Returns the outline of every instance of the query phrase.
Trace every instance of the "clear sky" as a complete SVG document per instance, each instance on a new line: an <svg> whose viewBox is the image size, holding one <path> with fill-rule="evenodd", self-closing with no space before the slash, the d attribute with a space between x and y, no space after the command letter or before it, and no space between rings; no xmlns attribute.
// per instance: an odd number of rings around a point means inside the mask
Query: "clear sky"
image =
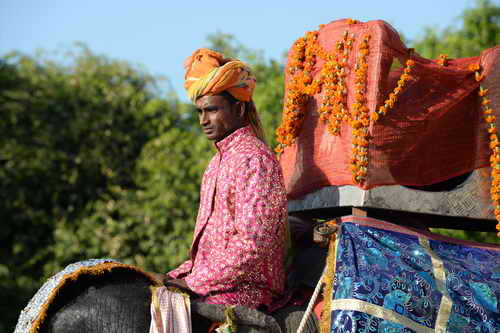
<svg viewBox="0 0 500 333"><path fill-rule="evenodd" d="M238 40L249 48L262 49L267 58L279 59L295 40L309 30L316 29L318 25L342 18L353 18L364 21L376 19L382 19L390 23L408 39L413 39L423 32L425 26L441 28L451 25L459 26L459 16L463 9L474 5L474 0L419 0L415 1L371 0L288 1L274 0L237 1L129 0L0 0L0 56L14 49L31 55L38 47L50 51L63 51L71 47L74 41L84 42L93 52L143 65L151 74L167 76L181 100L187 100L183 88L183 60L196 49L207 45L206 35L218 31L233 34Z"/></svg>

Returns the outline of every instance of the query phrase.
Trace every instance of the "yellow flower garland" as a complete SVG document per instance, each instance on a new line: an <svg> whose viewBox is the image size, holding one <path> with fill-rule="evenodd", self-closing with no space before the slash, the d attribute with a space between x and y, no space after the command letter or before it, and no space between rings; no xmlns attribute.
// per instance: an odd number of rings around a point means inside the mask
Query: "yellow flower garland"
<svg viewBox="0 0 500 333"><path fill-rule="evenodd" d="M349 115L346 103L347 89L345 79L350 52L354 44L354 40L346 29L341 40L337 41L333 52L328 52L319 45L318 36L318 31L307 32L304 37L298 38L292 47L292 54L286 70L290 77L286 84L286 98L284 104L283 117L282 122L276 131L278 145L275 149L279 155L285 147L293 144L301 129L305 115L305 105L309 96L313 96L319 93L323 93L322 102L318 109L320 119L327 122L327 130L334 135L339 135L342 122L348 122L352 129L352 153L350 163L353 184L361 184L365 182L368 170L369 125L371 120L376 121L395 105L398 96L409 79L410 71L415 64L413 60L408 60L396 87L382 106L370 114L366 104L366 79L368 68L369 43L370 35L364 36L359 48L359 54L355 67L355 101ZM319 56L325 62L317 80L312 78L312 72ZM360 21L349 19L348 25L356 24ZM320 25L321 30L325 25Z"/></svg>
<svg viewBox="0 0 500 333"><path fill-rule="evenodd" d="M366 87L366 79L368 66L367 59L369 52L369 43L370 35L366 35L360 44L359 55L355 68L355 101L353 105L352 119L349 121L352 128L352 149L350 167L352 175L352 181L357 184L364 182L367 174L368 166L369 125L370 123L369 110L366 105L366 99L365 95Z"/></svg>
<svg viewBox="0 0 500 333"><path fill-rule="evenodd" d="M390 109L393 108L397 100L398 95L402 92L404 87L409 80L411 71L415 64L414 60L408 59L405 64L405 67L402 74L397 82L397 85L394 89L389 95L388 99L384 101L384 105L380 106L377 111L371 113L371 118L374 122L378 120L383 116L385 116Z"/></svg>
<svg viewBox="0 0 500 333"><path fill-rule="evenodd" d="M325 62L320 75L320 80L322 81L323 93L323 98L322 103L318 110L321 119L327 121L328 125L327 130L334 135L339 135L342 121L347 120L348 116L346 111L347 107L345 102L347 89L345 85L345 67L348 62L349 53L352 48L354 40L350 38L348 32L345 30L342 40L336 43L336 55L328 53L317 44L316 49L321 57Z"/></svg>
<svg viewBox="0 0 500 333"><path fill-rule="evenodd" d="M500 143L496 126L496 118L490 105L491 101L487 97L488 90L481 86L480 87L478 93L481 99L481 103L480 103L483 113L483 118L488 125L488 131L490 142L489 146L491 150L490 158L491 174L491 185L490 192L495 215L497 222L496 229L499 231L496 236L500 237ZM483 76L481 72L481 67L477 64L471 64L468 69L475 73L475 78L478 82L482 80Z"/></svg>

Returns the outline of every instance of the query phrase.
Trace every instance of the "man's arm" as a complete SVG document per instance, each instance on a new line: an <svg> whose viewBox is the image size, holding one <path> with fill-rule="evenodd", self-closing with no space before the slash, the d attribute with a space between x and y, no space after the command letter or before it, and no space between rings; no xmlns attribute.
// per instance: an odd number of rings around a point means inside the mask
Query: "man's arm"
<svg viewBox="0 0 500 333"><path fill-rule="evenodd" d="M188 274L192 267L192 261L193 260L189 259L184 262L177 268L165 274L170 278L175 279L182 278L187 274Z"/></svg>
<svg viewBox="0 0 500 333"><path fill-rule="evenodd" d="M194 272L186 277L187 285L196 292L202 294L218 289L222 290L228 286L234 284L239 280L249 280L244 276L250 273L260 274L264 271L258 269L259 265L268 262L265 258L271 254L274 249L283 249L285 240L286 202L280 167L272 157L259 155L246 159L239 168L239 174L236 180L235 209L235 217L234 226L237 233L227 245L226 251L215 258L212 267L217 267L218 272L209 276L197 276ZM259 280L266 280L260 276Z"/></svg>

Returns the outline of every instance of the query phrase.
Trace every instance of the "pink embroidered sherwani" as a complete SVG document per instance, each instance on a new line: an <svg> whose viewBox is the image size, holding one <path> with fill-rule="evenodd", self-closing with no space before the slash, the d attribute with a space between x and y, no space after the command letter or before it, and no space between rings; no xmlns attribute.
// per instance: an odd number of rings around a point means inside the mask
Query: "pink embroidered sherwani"
<svg viewBox="0 0 500 333"><path fill-rule="evenodd" d="M281 169L273 154L266 145L255 136L249 126L237 130L216 144L218 151L209 164L203 176L199 209L191 251L191 258L176 269L168 273L172 278L184 278L190 289L204 297L204 301L212 304L241 305L255 308L261 305L268 306L273 298L282 293L284 286L284 258L287 217L286 198Z"/></svg>

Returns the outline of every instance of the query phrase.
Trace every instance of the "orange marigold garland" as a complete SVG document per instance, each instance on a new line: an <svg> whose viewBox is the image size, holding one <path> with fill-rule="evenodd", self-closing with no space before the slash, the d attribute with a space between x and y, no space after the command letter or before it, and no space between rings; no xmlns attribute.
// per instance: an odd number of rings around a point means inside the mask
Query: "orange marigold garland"
<svg viewBox="0 0 500 333"><path fill-rule="evenodd" d="M336 54L327 51L320 47L318 40L318 31L311 31L296 41L292 47L292 56L286 68L291 77L286 84L286 98L284 104L282 123L276 131L278 145L275 150L279 155L285 147L293 144L302 126L307 98L323 91L323 101L318 111L322 120L327 120L329 133L339 134L341 122L347 119L347 108L345 104L345 96L347 92L345 84L345 66L348 62L348 56L354 41L345 30L342 40L336 43ZM311 74L318 56L322 58L325 62L318 79L314 80ZM355 21L352 25L359 22Z"/></svg>
<svg viewBox="0 0 500 333"><path fill-rule="evenodd" d="M326 51L319 45L318 36L318 31L311 31L296 41L292 47L292 56L286 68L289 78L286 83L286 98L284 104L282 124L276 130L278 145L275 150L279 155L285 147L293 144L301 129L305 115L305 105L309 96L313 96L319 93L323 93L321 104L318 109L320 119L327 122L327 130L334 135L339 135L342 122L347 121L352 128L352 153L350 166L353 183L362 184L366 179L368 164L368 153L370 117L374 122L386 114L389 109L393 107L399 95L409 79L411 70L415 63L412 59L408 60L396 87L382 106L370 114L366 104L365 94L368 65L367 59L369 52L369 35L364 36L360 44L359 54L355 67L355 101L351 108L350 115L346 104L347 88L345 81L350 52L355 40L350 36L348 31L344 31L342 39L336 42L334 50L330 52ZM324 60L324 65L317 79L313 79L312 73L318 57ZM349 25L360 23L355 20L348 20Z"/></svg>
<svg viewBox="0 0 500 333"><path fill-rule="evenodd" d="M347 120L347 107L345 102L347 90L345 83L345 68L348 62L349 54L354 41L345 30L342 40L336 43L336 55L327 52L318 45L317 48L321 57L325 62L320 76L323 83L322 87L323 97L322 103L318 110L321 119L327 121L328 125L327 128L330 133L334 135L339 135L342 121Z"/></svg>
<svg viewBox="0 0 500 333"><path fill-rule="evenodd" d="M306 49L308 45L308 38L314 37L309 33L304 37L299 38L293 45L293 55L287 66L291 78L287 83L287 96L284 104L282 124L276 131L277 137L279 144L276 150L280 154L284 147L292 144L297 136L302 124L304 116L304 104L306 96L304 92L305 85L310 81L311 61L312 52L308 52L309 59L306 59Z"/></svg>
<svg viewBox="0 0 500 333"><path fill-rule="evenodd" d="M383 116L385 116L390 109L393 108L397 100L398 95L402 92L404 87L409 80L411 71L415 64L414 60L408 59L405 64L405 67L402 74L397 82L397 86L394 89L389 95L388 99L384 101L384 105L380 106L376 111L372 112L370 116L373 121L377 121L379 119Z"/></svg>
<svg viewBox="0 0 500 333"><path fill-rule="evenodd" d="M483 117L488 126L488 131L490 142L489 146L491 150L490 158L491 174L491 187L490 192L495 216L498 222L495 228L499 231L496 235L500 237L500 143L496 126L496 118L490 105L491 101L487 97L488 90L481 86L480 87L478 93L481 99L481 103L480 103L483 113ZM470 70L475 72L475 79L479 82L483 77L480 66L477 64L471 64L469 67Z"/></svg>
<svg viewBox="0 0 500 333"><path fill-rule="evenodd" d="M355 101L352 107L353 111L351 117L350 124L352 128L352 152L350 166L352 174L352 181L357 184L364 182L366 178L368 165L369 126L370 122L369 111L366 105L366 96L365 98L367 72L368 66L367 59L369 52L369 42L370 36L366 34L360 44L359 51L359 55L355 67L355 79L354 83L355 89Z"/></svg>

